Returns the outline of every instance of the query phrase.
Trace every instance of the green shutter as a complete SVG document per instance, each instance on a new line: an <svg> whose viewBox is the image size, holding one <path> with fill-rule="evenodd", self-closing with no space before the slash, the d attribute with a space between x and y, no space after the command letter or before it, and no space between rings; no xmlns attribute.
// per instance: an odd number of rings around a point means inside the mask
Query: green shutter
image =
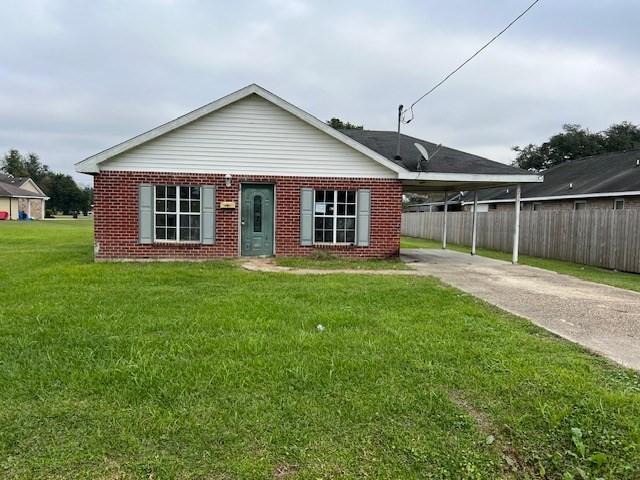
<svg viewBox="0 0 640 480"><path fill-rule="evenodd" d="M139 187L139 243L144 244L149 244L153 243L153 185L141 184Z"/></svg>
<svg viewBox="0 0 640 480"><path fill-rule="evenodd" d="M215 186L203 186L201 189L202 214L201 212L201 232L202 244L215 244L215 229L216 231L215 217L216 211Z"/></svg>
<svg viewBox="0 0 640 480"><path fill-rule="evenodd" d="M357 246L369 246L370 240L370 228L371 206L371 191L368 189L359 189L357 192L357 229L356 236Z"/></svg>
<svg viewBox="0 0 640 480"><path fill-rule="evenodd" d="M301 188L300 206L301 210L300 219L300 244L304 246L309 246L313 244L313 216L314 190L309 188Z"/></svg>
<svg viewBox="0 0 640 480"><path fill-rule="evenodd" d="M143 184L138 186L138 236L140 243L153 243L153 185L147 185Z"/></svg>

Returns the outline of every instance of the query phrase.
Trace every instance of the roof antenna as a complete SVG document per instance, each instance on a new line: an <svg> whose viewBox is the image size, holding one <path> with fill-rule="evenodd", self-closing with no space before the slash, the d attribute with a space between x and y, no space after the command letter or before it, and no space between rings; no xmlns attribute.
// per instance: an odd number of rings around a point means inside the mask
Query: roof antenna
<svg viewBox="0 0 640 480"><path fill-rule="evenodd" d="M398 108L398 114L397 135L397 145L396 154L394 158L396 160L401 160L400 150L400 146L401 136L400 131L402 119L403 110L404 108L402 104L400 104Z"/></svg>

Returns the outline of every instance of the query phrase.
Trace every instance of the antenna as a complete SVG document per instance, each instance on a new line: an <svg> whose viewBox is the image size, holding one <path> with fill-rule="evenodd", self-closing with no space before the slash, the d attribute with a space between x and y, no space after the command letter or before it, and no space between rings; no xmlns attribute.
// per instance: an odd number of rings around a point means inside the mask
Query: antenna
<svg viewBox="0 0 640 480"><path fill-rule="evenodd" d="M402 120L402 116L404 107L401 103L398 108L398 114L397 135L397 145L396 154L394 158L397 160L401 160L400 149L400 144L401 136L400 131Z"/></svg>

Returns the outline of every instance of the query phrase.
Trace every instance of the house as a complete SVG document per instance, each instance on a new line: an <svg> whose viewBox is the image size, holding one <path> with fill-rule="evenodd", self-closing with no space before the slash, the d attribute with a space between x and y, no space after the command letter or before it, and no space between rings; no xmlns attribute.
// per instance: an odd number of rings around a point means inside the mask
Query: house
<svg viewBox="0 0 640 480"><path fill-rule="evenodd" d="M176 119L77 163L76 170L94 176L95 249L96 260L141 259L174 259L187 260L258 255L305 256L320 248L338 255L381 259L399 254L402 191L456 191L541 181L540 176L455 149L443 148L431 159L425 157L438 146L412 137L384 131L337 130L254 83Z"/></svg>
<svg viewBox="0 0 640 480"><path fill-rule="evenodd" d="M422 202L406 205L404 208L404 212L440 212L444 211L444 195L431 195ZM447 196L447 210L451 212L462 211L462 201L464 197L464 192L458 192Z"/></svg>
<svg viewBox="0 0 640 480"><path fill-rule="evenodd" d="M33 180L27 177L14 177L10 175L0 174L0 212L6 212L6 218L17 219L22 218L21 213L25 218L40 219L44 219L45 213L45 202L48 198Z"/></svg>
<svg viewBox="0 0 640 480"><path fill-rule="evenodd" d="M544 184L527 184L522 186L522 210L546 210L617 209L640 208L640 149L621 152L609 153L591 156L565 162L544 171ZM479 192L478 201L478 211L513 209L514 187L500 187ZM466 194L462 201L465 210L471 210L473 202L472 195Z"/></svg>

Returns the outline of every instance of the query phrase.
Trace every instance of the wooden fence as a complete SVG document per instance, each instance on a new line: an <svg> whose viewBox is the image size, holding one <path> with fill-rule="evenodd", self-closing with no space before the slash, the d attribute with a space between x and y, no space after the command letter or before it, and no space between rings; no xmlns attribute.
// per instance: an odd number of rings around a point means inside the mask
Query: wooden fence
<svg viewBox="0 0 640 480"><path fill-rule="evenodd" d="M630 272L640 273L640 209L613 210L594 209L588 210L521 211L520 254L562 260ZM514 212L478 212L477 239L478 247L508 252L512 250L513 238ZM441 241L444 212L407 212L402 215L402 235ZM471 245L472 212L448 212L447 217L447 242L456 244Z"/></svg>

